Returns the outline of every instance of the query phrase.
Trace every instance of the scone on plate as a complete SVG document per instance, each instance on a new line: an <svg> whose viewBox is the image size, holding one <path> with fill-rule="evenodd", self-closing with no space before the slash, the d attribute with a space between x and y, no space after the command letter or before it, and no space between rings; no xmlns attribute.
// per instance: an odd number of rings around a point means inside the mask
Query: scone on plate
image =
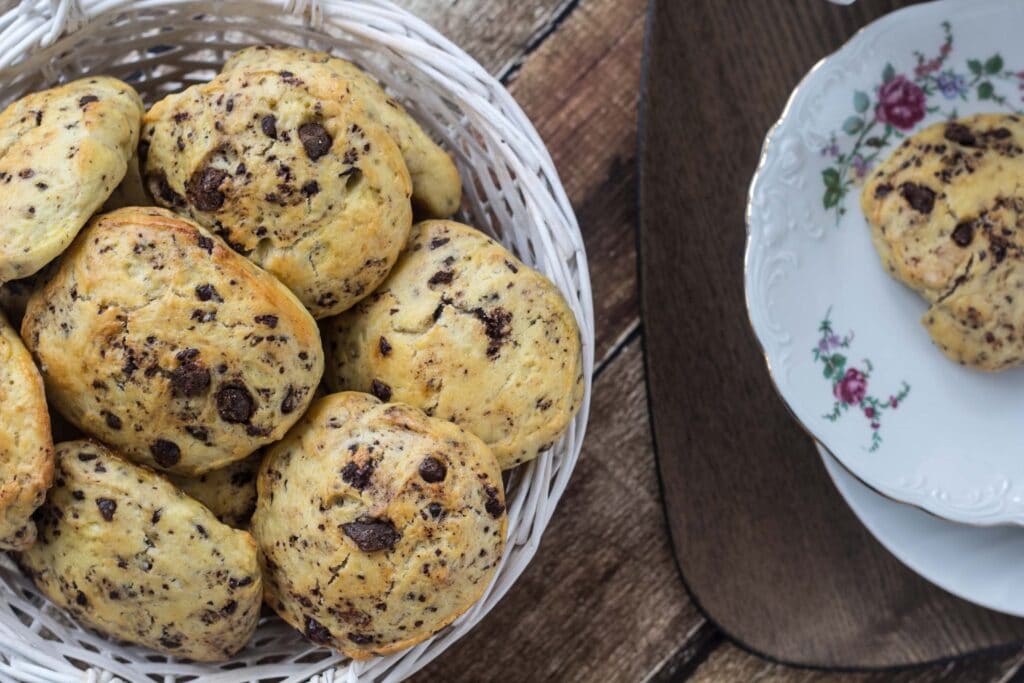
<svg viewBox="0 0 1024 683"><path fill-rule="evenodd" d="M982 370L1001 370L1024 363L1024 251L1024 120L1014 114L982 114L934 125L907 139L871 176L863 190L861 204L872 231L872 239L887 271L918 292L931 304L922 321L938 347L952 360Z"/></svg>
<svg viewBox="0 0 1024 683"><path fill-rule="evenodd" d="M0 549L17 550L30 546L36 540L36 527L31 518L33 513L42 503L53 478L54 456L51 429L42 380L37 369L17 334L0 312Z"/></svg>
<svg viewBox="0 0 1024 683"><path fill-rule="evenodd" d="M408 406L384 403L366 394L340 393L318 400L285 439L269 449L258 478L258 503L251 527L259 545L268 604L314 643L326 645L356 659L393 652L417 644L450 623L479 599L493 576L503 551L507 522L501 473L495 458L482 441L453 424L430 417Z"/></svg>
<svg viewBox="0 0 1024 683"><path fill-rule="evenodd" d="M256 477L263 455L262 450L242 460L234 462L225 467L195 476L172 475L168 478L186 494L206 506L221 522L235 528L247 529L256 504Z"/></svg>
<svg viewBox="0 0 1024 683"><path fill-rule="evenodd" d="M383 125L399 147L412 178L412 200L416 209L426 218L444 218L454 215L461 203L461 180L457 169L450 155L436 143L395 99L387 95L377 82L352 63L325 53L290 47L255 46L240 51L229 58L224 68L225 72L240 69L267 69L292 72L303 78L307 73L314 78L322 78L319 71L311 68L314 64L326 67L345 84L347 93L359 99L370 117Z"/></svg>
<svg viewBox="0 0 1024 683"><path fill-rule="evenodd" d="M502 246L475 229L450 221L430 221L415 225L408 245L388 279L375 294L348 312L323 323L324 341L328 357L325 379L331 389L362 391L420 408L430 415L453 421L482 438L493 451L504 470L534 458L561 437L580 408L584 391L581 340L575 317L557 288L544 276L523 264Z"/></svg>
<svg viewBox="0 0 1024 683"><path fill-rule="evenodd" d="M15 102L0 114L0 282L23 278L33 274L62 252L123 179L139 138L143 106L138 94L127 84L109 77L92 77L49 90L31 94Z"/></svg>
<svg viewBox="0 0 1024 683"><path fill-rule="evenodd" d="M209 510L151 471L124 460L96 442L78 441L58 445L56 483L37 514L40 535L36 544L16 557L19 565L49 599L72 614L78 620L106 634L179 657L203 661L228 660L249 641L257 626L263 594L256 547L251 535L220 523Z"/></svg>
<svg viewBox="0 0 1024 683"><path fill-rule="evenodd" d="M237 69L160 101L146 114L143 133L143 175L157 203L188 214L226 240L232 247L280 279L317 318L339 313L370 293L385 278L407 238L412 218L410 176L397 146L381 125L374 121L355 98L346 96L344 84L321 66L320 73L300 74L269 69Z"/></svg>
<svg viewBox="0 0 1024 683"><path fill-rule="evenodd" d="M316 322L284 286L196 224L158 208L130 208L96 217L64 255L54 276L30 297L21 333L42 372L50 401L75 425L137 461L166 472L192 476L228 465L281 438L309 404L323 372L323 354Z"/></svg>

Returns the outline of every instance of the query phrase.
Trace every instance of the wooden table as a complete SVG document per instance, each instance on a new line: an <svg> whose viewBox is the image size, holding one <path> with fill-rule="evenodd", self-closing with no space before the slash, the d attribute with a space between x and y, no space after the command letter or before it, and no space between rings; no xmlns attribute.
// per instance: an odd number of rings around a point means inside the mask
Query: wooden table
<svg viewBox="0 0 1024 683"><path fill-rule="evenodd" d="M496 609L471 633L416 677L423 681L672 681L1015 681L1024 663L1024 649L901 673L837 674L788 668L746 653L731 643L692 604L677 573L662 509L648 417L636 272L636 123L647 0L398 0L438 28L504 80L547 142L579 218L590 260L597 325L597 356L591 424L579 466L532 564ZM790 0L662 0L694 3L695 16L734 12L738 3L770 26L773 5ZM772 73L770 59L749 60L750 78L786 79L785 92L797 82L791 74ZM713 74L724 62L709 44L707 73ZM764 130L737 133L749 139L754 159ZM808 66L823 55L805 55ZM802 49L798 41L789 41L787 49ZM749 177L735 179L745 187Z"/></svg>

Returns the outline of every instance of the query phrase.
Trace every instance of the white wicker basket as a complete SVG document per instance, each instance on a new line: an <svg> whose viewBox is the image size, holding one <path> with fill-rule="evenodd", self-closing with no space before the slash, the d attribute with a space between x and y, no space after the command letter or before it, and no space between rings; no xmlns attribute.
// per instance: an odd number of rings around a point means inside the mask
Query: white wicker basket
<svg viewBox="0 0 1024 683"><path fill-rule="evenodd" d="M263 619L254 641L231 663L219 666L182 662L136 646L115 643L77 625L42 598L5 557L0 563L0 681L201 681L228 683L247 681L397 681L421 668L474 626L510 588L532 558L579 455L589 408L594 334L591 292L582 239L572 210L550 157L532 125L505 89L474 60L419 19L383 0L271 0L243 2L232 0L26 0L0 16L0 100L3 106L23 94L91 73L109 74L130 81L150 104L167 93L212 77L230 52L250 44L285 44L329 50L356 61L383 82L455 155L465 182L464 220L496 236L526 261L552 278L565 294L582 326L587 390L583 409L566 436L551 451L513 475L509 490L509 541L496 578L483 599L453 625L423 644L395 655L357 664L314 646L274 616Z"/></svg>

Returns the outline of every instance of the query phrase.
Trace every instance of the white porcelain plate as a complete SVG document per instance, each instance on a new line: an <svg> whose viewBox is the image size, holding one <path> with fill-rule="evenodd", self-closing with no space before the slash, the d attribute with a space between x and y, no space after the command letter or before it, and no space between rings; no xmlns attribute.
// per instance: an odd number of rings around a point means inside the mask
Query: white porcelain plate
<svg viewBox="0 0 1024 683"><path fill-rule="evenodd" d="M859 519L885 548L916 573L949 592L971 602L1012 615L1024 617L1024 591L1019 590L1024 578L1024 530L1014 527L977 528L943 520L913 507L890 500L876 493L859 481L819 446L825 467L839 491Z"/></svg>
<svg viewBox="0 0 1024 683"><path fill-rule="evenodd" d="M868 26L839 51L819 64L796 89L781 119L769 135L750 193L745 281L749 313L779 391L799 421L855 475L884 495L919 506L946 518L974 525L1024 524L1024 369L989 375L963 368L944 358L919 322L927 306L921 298L883 272L858 205L862 177L907 135L937 121L980 111L1024 111L1024 2L1017 0L942 1L897 11Z"/></svg>

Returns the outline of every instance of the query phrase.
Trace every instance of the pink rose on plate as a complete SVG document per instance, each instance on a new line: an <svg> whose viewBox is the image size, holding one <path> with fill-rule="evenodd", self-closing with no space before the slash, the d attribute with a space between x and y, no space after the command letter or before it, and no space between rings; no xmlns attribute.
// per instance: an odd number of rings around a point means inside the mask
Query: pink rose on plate
<svg viewBox="0 0 1024 683"><path fill-rule="evenodd" d="M922 89L904 76L900 75L885 83L878 90L878 104L876 108L876 117L880 122L888 124L902 130L908 130L924 118L926 111L926 97Z"/></svg>
<svg viewBox="0 0 1024 683"><path fill-rule="evenodd" d="M841 402L845 404L859 404L866 394L867 386L867 379L861 371L850 367L846 372L842 378L835 384L833 392L836 398Z"/></svg>

